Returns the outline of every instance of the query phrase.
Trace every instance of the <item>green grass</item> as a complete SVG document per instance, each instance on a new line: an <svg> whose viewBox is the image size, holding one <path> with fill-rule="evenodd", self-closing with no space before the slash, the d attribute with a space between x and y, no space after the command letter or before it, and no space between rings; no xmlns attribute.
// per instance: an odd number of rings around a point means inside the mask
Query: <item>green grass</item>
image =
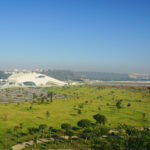
<svg viewBox="0 0 150 150"><path fill-rule="evenodd" d="M150 92L147 90L118 89L114 88L104 88L102 89L90 87L74 87L70 88L49 88L49 90L55 92L71 96L63 99L55 99L52 103L48 104L40 104L34 103L31 110L28 108L32 105L28 102L20 103L21 104L14 103L5 105L3 104L0 105L0 134L3 138L8 136L9 140L11 135L6 132L9 128L13 133L13 128L23 122L23 131L27 132L27 127L37 127L41 124L46 124L55 128L59 129L62 123L69 123L73 126L77 126L77 121L87 118L94 122L93 115L97 113L100 113L106 116L107 120L106 125L112 128L117 127L119 123L123 123L137 127L150 127ZM122 107L119 111L115 105L117 100L119 100L122 99ZM80 104L85 103L83 108L81 109L82 113L78 115L78 111L73 108L78 109ZM50 111L50 116L48 119L46 116L46 111ZM145 113L146 115L145 119L143 119L142 114ZM129 102L131 105L130 107L126 107ZM101 110L99 112L98 108L100 106ZM87 105L84 101L88 101Z"/></svg>

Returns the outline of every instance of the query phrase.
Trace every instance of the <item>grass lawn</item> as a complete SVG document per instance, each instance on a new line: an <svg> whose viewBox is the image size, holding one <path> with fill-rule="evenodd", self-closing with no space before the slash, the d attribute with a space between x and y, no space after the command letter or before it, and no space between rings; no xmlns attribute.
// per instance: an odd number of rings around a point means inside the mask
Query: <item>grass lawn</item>
<svg viewBox="0 0 150 150"><path fill-rule="evenodd" d="M146 90L121 89L111 88L104 88L92 87L82 86L84 87L60 88L49 88L49 90L58 93L69 95L69 97L62 99L56 99L51 103L47 104L46 102L43 104L34 103L32 104L29 102L6 104L0 104L0 133L1 139L8 138L10 141L11 135L13 132L14 126L18 126L21 122L23 125L23 131L27 133L27 128L32 127L37 127L41 124L46 124L53 127L58 129L62 123L69 123L73 126L76 126L78 121L85 118L89 119L94 122L93 115L97 113L100 113L106 116L107 120L106 125L112 128L117 127L120 123L124 123L136 127L150 127L150 91ZM122 100L121 105L121 109L117 109L116 104L117 100ZM46 111L50 111L50 115L48 118L46 115ZM81 110L81 114L77 113L79 108ZM132 106L126 106L129 102ZM145 118L143 118L143 113L145 114ZM29 107L32 106L32 109ZM11 140L10 143L11 146Z"/></svg>

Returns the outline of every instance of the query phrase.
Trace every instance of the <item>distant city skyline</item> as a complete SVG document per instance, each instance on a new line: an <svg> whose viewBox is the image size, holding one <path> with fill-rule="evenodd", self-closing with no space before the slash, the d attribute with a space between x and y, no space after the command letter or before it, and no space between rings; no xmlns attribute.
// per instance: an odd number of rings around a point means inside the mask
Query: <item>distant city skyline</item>
<svg viewBox="0 0 150 150"><path fill-rule="evenodd" d="M60 69L78 71L116 72L119 73L146 73L150 74L150 5L150 0L126 0L122 1L118 0L43 0L39 0L6 0L0 2L0 16L1 20L0 33L0 70L9 68L28 69L42 68L43 69Z"/></svg>
<svg viewBox="0 0 150 150"><path fill-rule="evenodd" d="M7 68L1 68L0 71L17 71L15 72L19 71L17 72L28 71L26 72L30 71L28 72L33 71L37 72L40 71L53 70L57 70L64 71L62 70L66 71L81 72L99 72L104 73L102 72L107 73L113 73L128 74L132 74L139 75L137 74L142 75L150 75L150 73L142 72L131 72L133 71L129 72L117 72L108 70L104 71L105 70L101 71L103 70L85 70L85 68L80 70L79 69L75 70L77 69L72 70L74 69L64 68L56 68L56 67L54 68L50 67L52 68L47 67L46 69L46 67L40 68L36 67L38 68L34 67L30 68L25 68L19 67L21 68L17 67L19 68L15 67L17 68L9 67L5 67Z"/></svg>

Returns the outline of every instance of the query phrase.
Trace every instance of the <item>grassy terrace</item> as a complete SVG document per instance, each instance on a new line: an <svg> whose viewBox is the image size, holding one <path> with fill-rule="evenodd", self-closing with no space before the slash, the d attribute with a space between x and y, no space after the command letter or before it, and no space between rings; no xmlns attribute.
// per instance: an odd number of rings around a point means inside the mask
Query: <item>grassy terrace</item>
<svg viewBox="0 0 150 150"><path fill-rule="evenodd" d="M87 86L82 87L60 88L49 88L49 91L71 96L66 98L60 99L56 99L51 102L43 101L45 102L28 102L18 103L4 104L0 104L0 137L1 135L0 141L1 141L0 145L0 149L16 144L17 142L15 138L13 138L14 131L14 127L19 125L21 122L22 126L22 132L28 133L28 127L37 127L41 124L46 124L49 128L49 126L53 126L54 128L59 129L62 123L69 123L73 126L77 126L77 122L82 119L88 119L94 122L93 115L99 113L105 115L107 119L106 126L113 128L117 127L121 123L122 123L136 127L150 127L150 90L127 89L121 88L119 89L110 87L110 88L93 87ZM119 110L116 106L116 103L121 99L121 107ZM30 137L24 136L20 138L20 141L23 141ZM47 110L50 114L48 117L46 114Z"/></svg>

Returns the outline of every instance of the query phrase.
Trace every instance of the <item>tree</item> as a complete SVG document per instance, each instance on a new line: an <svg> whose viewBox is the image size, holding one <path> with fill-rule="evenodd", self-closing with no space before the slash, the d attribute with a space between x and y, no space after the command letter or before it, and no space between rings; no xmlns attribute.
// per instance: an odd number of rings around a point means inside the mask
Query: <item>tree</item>
<svg viewBox="0 0 150 150"><path fill-rule="evenodd" d="M92 145L92 146L94 149L107 150L111 150L111 143L108 142L107 139L103 139L105 138L101 139L96 137L93 137L91 141Z"/></svg>
<svg viewBox="0 0 150 150"><path fill-rule="evenodd" d="M101 109L100 105L98 108L99 112Z"/></svg>
<svg viewBox="0 0 150 150"><path fill-rule="evenodd" d="M126 105L129 107L132 105L129 103Z"/></svg>
<svg viewBox="0 0 150 150"><path fill-rule="evenodd" d="M82 133L85 139L85 143L87 143L88 138L90 138L92 133L92 130L90 129L86 129L82 131L84 132Z"/></svg>
<svg viewBox="0 0 150 150"><path fill-rule="evenodd" d="M28 131L30 135L33 134L34 130L33 132L34 129L32 128L28 128Z"/></svg>
<svg viewBox="0 0 150 150"><path fill-rule="evenodd" d="M70 140L72 139L70 138L75 134L70 130L66 130L65 134L68 135ZM71 142L72 142L73 141L71 141Z"/></svg>
<svg viewBox="0 0 150 150"><path fill-rule="evenodd" d="M122 148L124 145L123 141L124 142L122 138L116 138L108 137L108 141L107 139L108 143L110 143L110 146L111 150L120 150L124 148Z"/></svg>
<svg viewBox="0 0 150 150"><path fill-rule="evenodd" d="M39 125L39 127L40 132L41 130L42 136L44 132L47 127L47 125L46 124L43 124Z"/></svg>
<svg viewBox="0 0 150 150"><path fill-rule="evenodd" d="M44 102L44 99L41 99L41 104L45 103Z"/></svg>
<svg viewBox="0 0 150 150"><path fill-rule="evenodd" d="M47 97L50 98L51 102L53 101L53 92L48 91L50 92L47 93Z"/></svg>
<svg viewBox="0 0 150 150"><path fill-rule="evenodd" d="M49 128L49 133L51 139L51 135L53 128L51 125Z"/></svg>
<svg viewBox="0 0 150 150"><path fill-rule="evenodd" d="M116 105L117 109L121 109L121 101L117 101Z"/></svg>
<svg viewBox="0 0 150 150"><path fill-rule="evenodd" d="M47 121L50 116L50 112L48 111L46 111L46 115L47 119Z"/></svg>
<svg viewBox="0 0 150 150"><path fill-rule="evenodd" d="M33 140L34 142L34 147L36 147L37 141L37 136L34 136Z"/></svg>
<svg viewBox="0 0 150 150"><path fill-rule="evenodd" d="M142 113L143 119L145 119L146 114L144 113Z"/></svg>
<svg viewBox="0 0 150 150"><path fill-rule="evenodd" d="M44 95L42 92L40 95L41 99Z"/></svg>
<svg viewBox="0 0 150 150"><path fill-rule="evenodd" d="M23 126L23 123L21 123L20 122L19 127L22 133Z"/></svg>
<svg viewBox="0 0 150 150"><path fill-rule="evenodd" d="M36 99L37 97L37 96L34 92L33 94L33 99Z"/></svg>
<svg viewBox="0 0 150 150"><path fill-rule="evenodd" d="M100 114L97 114L92 117L96 120L96 123L103 124L105 124L106 120L107 120L105 116Z"/></svg>
<svg viewBox="0 0 150 150"><path fill-rule="evenodd" d="M46 128L48 126L46 124L42 124L40 125L39 126L39 130L42 130Z"/></svg>
<svg viewBox="0 0 150 150"><path fill-rule="evenodd" d="M31 111L32 107L32 103L29 108Z"/></svg>
<svg viewBox="0 0 150 150"><path fill-rule="evenodd" d="M130 150L143 150L146 148L143 148L147 145L144 145L145 143L143 139L143 137L139 136L136 136L132 137L128 137L125 141L125 149Z"/></svg>
<svg viewBox="0 0 150 150"><path fill-rule="evenodd" d="M61 128L65 130L67 130L71 129L71 125L68 123L63 123L62 125L61 123Z"/></svg>
<svg viewBox="0 0 150 150"><path fill-rule="evenodd" d="M78 109L78 114L81 114L82 113L81 109Z"/></svg>
<svg viewBox="0 0 150 150"><path fill-rule="evenodd" d="M15 126L14 129L15 135L17 138L17 143L18 141L18 132L19 126Z"/></svg>
<svg viewBox="0 0 150 150"><path fill-rule="evenodd" d="M87 119L83 119L83 120L78 121L78 123L77 123L79 127L85 128L90 126L91 125L91 121Z"/></svg>
<svg viewBox="0 0 150 150"><path fill-rule="evenodd" d="M14 129L15 134L17 135L17 134L19 127L17 126L15 126Z"/></svg>

